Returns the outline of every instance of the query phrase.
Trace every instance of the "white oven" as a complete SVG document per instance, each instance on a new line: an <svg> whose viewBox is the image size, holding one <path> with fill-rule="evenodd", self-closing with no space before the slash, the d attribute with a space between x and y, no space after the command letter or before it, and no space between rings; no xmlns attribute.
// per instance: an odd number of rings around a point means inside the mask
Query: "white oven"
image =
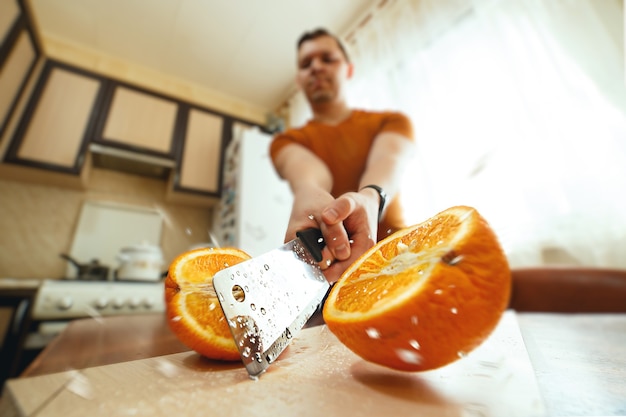
<svg viewBox="0 0 626 417"><path fill-rule="evenodd" d="M85 281L71 280L44 280L38 289L31 312L31 325L32 331L28 334L25 344L25 349L36 349L44 347L53 338L64 329L71 320L90 317L97 318L105 316L156 313L161 313L165 311L164 295L164 282Z"/></svg>

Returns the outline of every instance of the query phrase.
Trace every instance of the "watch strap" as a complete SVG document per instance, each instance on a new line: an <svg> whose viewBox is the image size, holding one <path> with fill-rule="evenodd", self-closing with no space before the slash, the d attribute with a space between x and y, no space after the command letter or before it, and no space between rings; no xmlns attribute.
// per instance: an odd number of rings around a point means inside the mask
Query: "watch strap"
<svg viewBox="0 0 626 417"><path fill-rule="evenodd" d="M387 199L387 195L383 189L379 186L373 184L369 184L361 188L361 190L368 188L374 189L379 195L379 203L378 218L378 222L380 222L382 218L383 211L385 207Z"/></svg>

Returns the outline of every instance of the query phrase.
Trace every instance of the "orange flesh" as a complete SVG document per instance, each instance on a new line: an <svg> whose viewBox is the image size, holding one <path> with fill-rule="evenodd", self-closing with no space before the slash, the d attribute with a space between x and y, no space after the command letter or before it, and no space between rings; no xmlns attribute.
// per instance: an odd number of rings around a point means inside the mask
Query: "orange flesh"
<svg viewBox="0 0 626 417"><path fill-rule="evenodd" d="M341 289L337 296L337 302L345 312L369 312L376 306L383 297L387 299L398 299L409 290L416 291L421 285L432 269L443 257L450 256L449 262L455 261L456 256L450 255L454 253L449 243L461 227L461 223L456 216L443 216L422 225L401 237L393 244L385 245L364 260L358 269L354 271L345 278L347 282Z"/></svg>
<svg viewBox="0 0 626 417"><path fill-rule="evenodd" d="M331 291L324 307L324 318L329 329L349 348L367 360L399 370L420 371L437 368L456 360L479 345L493 330L506 307L510 293L510 273L506 258L494 234L482 217L471 207L455 207L445 211L423 223L400 231L380 242L349 267Z"/></svg>
<svg viewBox="0 0 626 417"><path fill-rule="evenodd" d="M239 360L240 356L212 285L212 278L216 272L250 258L246 253L235 249L226 248L222 249L201 249L182 254L171 264L165 283L165 292L167 315L170 327L177 337L190 348L209 358L227 360Z"/></svg>

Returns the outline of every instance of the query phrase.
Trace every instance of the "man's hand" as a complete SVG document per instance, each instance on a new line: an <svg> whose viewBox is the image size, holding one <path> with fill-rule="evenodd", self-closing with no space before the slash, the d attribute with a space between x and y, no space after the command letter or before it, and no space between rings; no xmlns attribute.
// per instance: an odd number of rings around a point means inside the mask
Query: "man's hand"
<svg viewBox="0 0 626 417"><path fill-rule="evenodd" d="M334 201L334 197L327 191L313 185L302 185L294 194L293 204L289 221L285 237L285 242L292 240L296 237L296 232L313 227L322 229L322 210Z"/></svg>
<svg viewBox="0 0 626 417"><path fill-rule="evenodd" d="M335 199L331 194L333 179L328 167L314 154L302 146L294 144L284 147L276 157L275 164L278 173L288 181L295 197L285 238L285 242L294 239L297 231L316 226L321 230L327 244L322 253L324 258L320 265L328 281L333 282L337 281L346 268L350 266L357 258L374 245L377 239L379 197L375 190L367 188L357 192L348 192ZM365 184L380 184L388 194L393 195L394 188L389 185L395 181L399 174L398 168L403 165L403 154L412 143L395 133L382 133L375 141L368 163L368 167L360 181Z"/></svg>
<svg viewBox="0 0 626 417"><path fill-rule="evenodd" d="M325 256L323 261L327 264L322 266L327 280L332 283L338 280L343 272L359 257L375 244L377 235L378 201L378 194L372 190L363 190L363 192L349 192L332 201L322 212L322 222L320 226L328 247L322 252Z"/></svg>
<svg viewBox="0 0 626 417"><path fill-rule="evenodd" d="M313 187L302 189L294 197L294 204L287 231L285 241L294 240L297 231L312 227L320 228L326 242L326 246L322 252L323 259L320 265L327 279L331 283L337 281L345 269L376 242L378 207L378 194L372 190L364 190L360 193L350 192L335 199L327 192L321 189Z"/></svg>

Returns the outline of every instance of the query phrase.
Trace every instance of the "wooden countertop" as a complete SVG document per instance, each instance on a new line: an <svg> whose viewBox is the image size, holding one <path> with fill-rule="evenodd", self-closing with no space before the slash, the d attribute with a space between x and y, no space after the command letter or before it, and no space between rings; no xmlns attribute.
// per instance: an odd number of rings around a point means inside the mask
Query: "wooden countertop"
<svg viewBox="0 0 626 417"><path fill-rule="evenodd" d="M626 314L576 314L516 313L509 311L506 315L515 317L529 360L530 373L543 401L545 415L573 416L604 415L626 415ZM226 396L240 389L245 371L236 365L204 361L181 344L169 330L162 314L151 315L78 320L73 322L37 359L23 374L23 378L58 372L130 361L129 366L136 367L145 362L135 360L165 355L173 363L180 363L189 368L191 362L200 367L185 379L190 387L198 387L199 381L192 382L193 376L215 371L214 379L230 385L221 395ZM351 356L322 326L303 331L304 337L298 350L302 363L318 363L312 352L324 351L325 359L333 359L337 368L348 363L347 379L341 376L332 383L349 394L354 388L355 373L364 372L358 358ZM426 386L415 386L423 375L398 378L396 374L382 373L356 375L360 385L374 384L392 396L399 415L403 415L398 398L416 392L424 393ZM8 385L16 388L30 381L40 381L46 377L11 380ZM303 379L301 375L286 374L294 383L312 381ZM258 385L245 385L251 391L239 392L245 397L246 393L253 395ZM318 332L326 347L333 346L337 352L320 348ZM476 407L471 415L493 415ZM317 373L337 370L318 365ZM263 381L267 384L277 383L271 379L280 373L276 372ZM314 388L315 395L320 395L323 388ZM122 365L112 365L111 370L120 370ZM154 362L149 369L165 365ZM446 408L446 415L458 415ZM191 398L199 393L189 391ZM137 375L136 369L128 375ZM63 373L48 376L54 378ZM161 358L145 359L155 361ZM96 368L106 370L110 367ZM206 379L200 383L208 384ZM286 363L294 359L289 357Z"/></svg>
<svg viewBox="0 0 626 417"><path fill-rule="evenodd" d="M534 369L536 378L549 415L554 416L626 416L626 314L568 314L524 313L517 315L524 342Z"/></svg>
<svg viewBox="0 0 626 417"><path fill-rule="evenodd" d="M188 351L189 349L176 338L167 325L164 314L154 314L119 316L112 316L93 319L81 319L70 322L66 329L46 347L21 375L23 377L42 375L73 369L79 369Z"/></svg>

